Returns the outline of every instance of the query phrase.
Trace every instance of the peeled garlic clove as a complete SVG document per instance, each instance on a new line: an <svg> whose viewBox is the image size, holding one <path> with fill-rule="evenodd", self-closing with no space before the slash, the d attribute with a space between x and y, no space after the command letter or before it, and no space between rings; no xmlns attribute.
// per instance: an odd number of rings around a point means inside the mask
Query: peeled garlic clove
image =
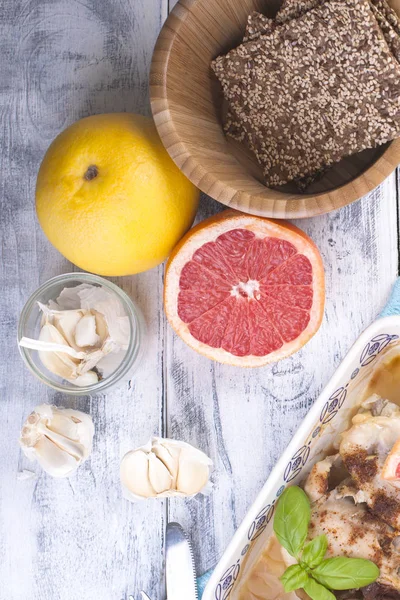
<svg viewBox="0 0 400 600"><path fill-rule="evenodd" d="M21 431L20 444L26 456L32 460L37 460L44 470L54 477L66 477L75 471L80 464L86 460L91 451L94 432L93 422L90 416L82 412L70 409L58 408L54 406L44 404L35 408L26 421Z"/></svg>
<svg viewBox="0 0 400 600"><path fill-rule="evenodd" d="M99 337L96 332L96 319L94 315L88 314L80 319L76 326L75 333L75 342L77 346L82 348L86 347L95 346L99 341Z"/></svg>
<svg viewBox="0 0 400 600"><path fill-rule="evenodd" d="M149 480L151 487L155 490L156 494L160 494L167 491L171 488L173 478L170 472L162 461L159 458L158 459L152 451L148 456L149 462Z"/></svg>
<svg viewBox="0 0 400 600"><path fill-rule="evenodd" d="M209 479L212 466L212 462L203 452L184 442L154 437L144 446L125 455L121 463L121 481L126 493L126 498L133 501L138 499L151 497L192 496L199 492L206 493L211 486Z"/></svg>
<svg viewBox="0 0 400 600"><path fill-rule="evenodd" d="M74 379L70 380L70 382L78 386L83 387L89 386L94 384L98 382L99 378L96 372L92 371L89 371L81 375L79 375Z"/></svg>
<svg viewBox="0 0 400 600"><path fill-rule="evenodd" d="M104 316L104 315L97 311L92 309L91 312L94 316L95 317L96 331L100 339L100 342L102 345L109 336L109 333L106 320Z"/></svg>
<svg viewBox="0 0 400 600"><path fill-rule="evenodd" d="M121 462L120 471L121 483L126 490L135 496L147 498L156 496L156 493L150 482L149 473L149 462L148 453L141 450L128 452L123 458Z"/></svg>
<svg viewBox="0 0 400 600"><path fill-rule="evenodd" d="M63 311L53 317L53 322L56 328L58 329L70 346L78 350L80 349L78 344L75 344L75 334L76 328L79 322L84 318L83 311L77 311Z"/></svg>

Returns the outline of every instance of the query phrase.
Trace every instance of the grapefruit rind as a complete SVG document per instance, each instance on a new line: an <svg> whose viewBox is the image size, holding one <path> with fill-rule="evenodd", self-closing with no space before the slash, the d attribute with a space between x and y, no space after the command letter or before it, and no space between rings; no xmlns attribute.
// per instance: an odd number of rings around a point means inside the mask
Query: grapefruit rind
<svg viewBox="0 0 400 600"><path fill-rule="evenodd" d="M317 248L310 238L303 232L291 224L243 214L233 210L227 210L202 222L191 230L186 235L181 241L168 261L165 277L164 298L165 311L169 322L175 331L188 346L211 359L219 362L236 366L249 367L260 367L287 357L296 352L307 343L319 328L323 317L325 295L324 272L322 260ZM299 253L307 257L312 265L313 283L313 300L310 312L310 319L308 325L296 339L284 344L277 350L263 356L237 356L221 348L215 348L196 339L189 330L189 326L181 319L178 313L178 299L180 275L185 264L191 260L194 253L205 243L216 240L220 235L237 228L251 230L256 236L267 237L273 237L287 241L294 245Z"/></svg>

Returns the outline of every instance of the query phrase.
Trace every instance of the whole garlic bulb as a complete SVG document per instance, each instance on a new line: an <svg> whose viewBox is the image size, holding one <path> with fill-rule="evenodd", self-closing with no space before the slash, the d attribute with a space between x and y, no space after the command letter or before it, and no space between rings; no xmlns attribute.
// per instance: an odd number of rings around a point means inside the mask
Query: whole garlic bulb
<svg viewBox="0 0 400 600"><path fill-rule="evenodd" d="M87 459L91 452L94 432L94 427L91 416L80 411L43 404L36 407L26 420L22 429L19 442L25 455L31 460L37 460L41 466L46 472L54 477L66 477L70 475Z"/></svg>
<svg viewBox="0 0 400 600"><path fill-rule="evenodd" d="M184 497L193 496L199 492L206 493L210 490L211 486L209 479L213 463L208 456L196 448L184 442L163 438L153 437L146 445L125 454L121 462L120 475L125 497L129 500L134 501L141 499L155 497L168 497L177 496Z"/></svg>

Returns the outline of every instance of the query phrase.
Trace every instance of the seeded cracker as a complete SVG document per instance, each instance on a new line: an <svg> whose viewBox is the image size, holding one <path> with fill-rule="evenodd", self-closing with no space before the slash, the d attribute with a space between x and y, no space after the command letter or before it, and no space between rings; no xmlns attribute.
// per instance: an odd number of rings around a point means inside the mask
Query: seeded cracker
<svg viewBox="0 0 400 600"><path fill-rule="evenodd" d="M272 31L277 25L276 20L267 17L261 13L254 11L249 15L246 27L245 35L243 39L243 42L258 38L261 34L265 34ZM234 139L250 147L249 138L241 125L240 119L236 118L230 107L228 107L224 127L225 133ZM316 172L311 174L303 178L297 178L293 181L300 192L305 192L310 185L323 177L327 170L325 167ZM314 0L318 2L321 0Z"/></svg>
<svg viewBox="0 0 400 600"><path fill-rule="evenodd" d="M289 21L293 19L297 19L302 16L307 12L312 9L322 4L324 0L283 0L282 4L276 16L276 21L281 24Z"/></svg>
<svg viewBox="0 0 400 600"><path fill-rule="evenodd" d="M400 62L400 37L394 28L387 19L384 13L379 10L372 2L370 7L380 27L384 37L392 53L398 62Z"/></svg>
<svg viewBox="0 0 400 600"><path fill-rule="evenodd" d="M249 15L243 42L256 39L262 34L270 33L276 27L278 22L282 23L301 16L310 10L323 4L324 0L283 0L283 4L277 14L276 19L269 18L261 13L254 11ZM400 63L400 21L395 12L385 0L369 0L371 9L394 56ZM235 116L232 110L228 107L225 123L225 130L226 134L238 141L249 146L249 138L241 125L240 119ZM324 167L302 178L295 178L294 182L301 193L305 192L312 183L322 178L328 169Z"/></svg>
<svg viewBox="0 0 400 600"><path fill-rule="evenodd" d="M371 9L381 29L387 43L395 58L400 62L400 21L395 12L385 0L369 0ZM323 4L325 0L284 0L276 16L276 22L281 24L300 17L312 9ZM257 36L256 28L258 27L258 34L269 31L269 19L259 13L253 13L252 20L252 34L251 39L255 39Z"/></svg>
<svg viewBox="0 0 400 600"><path fill-rule="evenodd" d="M277 25L277 19L285 22L303 15L311 9L323 4L324 0L284 0L275 20L255 11L249 15L243 42L256 39L262 34L270 33ZM391 51L397 60L400 61L400 38L397 30L392 24L396 18L399 24L396 12L387 4L386 0L369 0L371 9L379 25ZM241 143L251 146L249 137L243 127L239 118L234 115L232 109L228 107L224 128L226 134ZM315 172L293 180L300 192L305 192L310 185L324 176L328 169L325 165Z"/></svg>
<svg viewBox="0 0 400 600"><path fill-rule="evenodd" d="M271 33L277 25L276 20L269 18L262 14L254 11L248 17L245 33L243 40L243 42L252 41L250 40L256 39L262 34Z"/></svg>
<svg viewBox="0 0 400 600"><path fill-rule="evenodd" d="M391 51L395 58L400 62L400 25L397 30L392 24L397 15L385 0L369 0L371 9L379 25ZM262 34L270 33L277 25L277 20L269 18L262 14L255 11L249 15L243 42L256 39ZM327 0L284 0L281 9L278 11L277 18L284 22L298 17ZM228 108L225 124L225 133L236 140L249 146L249 141L242 127L239 119L235 118L230 108ZM311 184L321 179L326 173L328 169L326 166L317 171L301 178L295 178L294 182L299 191L304 193Z"/></svg>
<svg viewBox="0 0 400 600"><path fill-rule="evenodd" d="M394 10L388 3L386 0L370 0L376 7L385 17L390 24L395 29L396 33L400 35L400 20L397 14Z"/></svg>
<svg viewBox="0 0 400 600"><path fill-rule="evenodd" d="M245 35L243 39L243 42L258 38L262 34L270 33L277 25L276 20L267 17L261 13L254 11L249 15L246 27ZM250 147L249 139L240 122L240 119L236 118L230 108L228 108L224 127L225 133L234 139ZM305 192L310 185L324 176L328 168L324 167L318 171L301 178L297 178L293 181L300 192ZM322 0L314 0L316 5ZM296 0L292 0L294 3Z"/></svg>
<svg viewBox="0 0 400 600"><path fill-rule="evenodd" d="M281 185L298 177L303 177L346 156L384 143L400 135L400 66L391 53L366 0L330 0L301 17L277 27L272 31L242 45L214 61L213 67L234 114L241 121L249 141L249 145L262 166L267 184L271 186Z"/></svg>

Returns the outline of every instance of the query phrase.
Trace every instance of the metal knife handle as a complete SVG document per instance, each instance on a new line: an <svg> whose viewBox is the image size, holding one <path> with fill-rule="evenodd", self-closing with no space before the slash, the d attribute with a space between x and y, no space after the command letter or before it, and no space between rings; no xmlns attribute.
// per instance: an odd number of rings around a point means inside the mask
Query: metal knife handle
<svg viewBox="0 0 400 600"><path fill-rule="evenodd" d="M198 600L196 574L192 549L190 542L182 527L177 523L168 523L166 533L166 583L168 600Z"/></svg>

